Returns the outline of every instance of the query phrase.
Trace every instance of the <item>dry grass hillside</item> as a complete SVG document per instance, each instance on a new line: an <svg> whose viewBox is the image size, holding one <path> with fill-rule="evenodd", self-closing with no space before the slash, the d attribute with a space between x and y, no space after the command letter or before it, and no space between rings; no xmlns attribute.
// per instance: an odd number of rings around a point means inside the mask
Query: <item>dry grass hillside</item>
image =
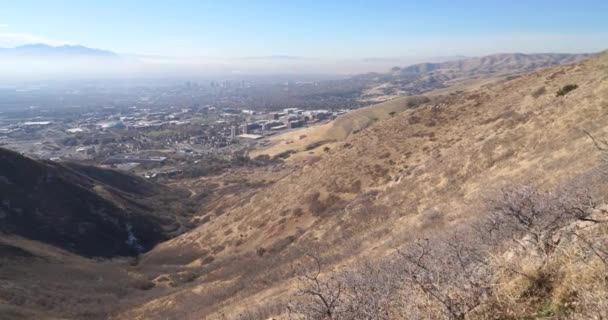
<svg viewBox="0 0 608 320"><path fill-rule="evenodd" d="M439 63L425 63L404 67L393 67L389 73L383 74L362 75L358 77L374 79L378 83L364 90L361 97L363 101L373 101L378 102L404 95L418 94L422 92L449 87L458 82L473 82L485 79L510 76L524 73L550 66L576 62L589 57L589 54L525 54L515 53L513 54L497 54L480 57L467 58Z"/></svg>
<svg viewBox="0 0 608 320"><path fill-rule="evenodd" d="M250 152L250 156L255 157L262 155L267 155L274 157L283 153L312 153L316 154L322 152L325 147L330 147L339 142L343 141L351 135L367 128L376 122L390 118L403 111L414 108L419 105L425 103L429 103L430 99L424 96L415 96L411 97L402 97L386 102L367 107L361 108L339 116L333 121L316 126L314 126L277 135L269 138L269 146L257 149Z"/></svg>
<svg viewBox="0 0 608 320"><path fill-rule="evenodd" d="M597 137L608 137L608 54L603 54L579 63L555 67L486 85L471 91L438 96L431 102L387 117L386 104L378 109L383 120L375 122L356 132L350 127L344 130L350 133L344 141L330 145L330 149L283 169L284 175L253 192L245 193L217 208L201 214L207 217L205 223L194 230L162 244L143 256L137 269L158 284L146 298L129 302L114 319L188 319L236 317L248 310L267 305L268 309L286 302L296 287L297 266L307 260L305 253L320 255L326 270L345 268L364 257L377 259L385 256L401 245L417 238L438 234L483 215L484 201L505 186L531 182L545 189L551 189L590 170L598 163L597 151L584 130ZM562 88L574 83L578 88L565 93Z"/></svg>
<svg viewBox="0 0 608 320"><path fill-rule="evenodd" d="M265 145L269 146L251 152L251 156L267 155L272 156L285 155L302 152L317 154L322 153L326 147L343 140L353 133L365 129L377 121L386 119L402 111L413 108L423 103L431 103L435 96L476 89L486 84L515 77L521 74L552 65L572 63L587 58L589 54L496 54L487 56L437 63L423 63L402 68L396 67L386 74L366 74L354 77L365 79L374 83L362 93L362 100L379 103L372 106L358 109L340 117L335 121L324 124L273 136ZM425 95L410 96L421 93Z"/></svg>
<svg viewBox="0 0 608 320"><path fill-rule="evenodd" d="M137 255L159 243L190 228L190 215L195 209L185 190L172 189L123 172L76 164L34 160L0 147L0 319L106 319L121 299L151 287L152 283L130 271L129 267Z"/></svg>
<svg viewBox="0 0 608 320"><path fill-rule="evenodd" d="M112 170L108 170L69 163L60 163L30 159L15 152L0 148L0 221L0 232L19 236L53 245L83 256L92 257L130 256L149 249L160 242L185 231L183 221L187 221L192 210L188 205L187 193L179 190L173 190L161 185L152 183L142 178Z"/></svg>

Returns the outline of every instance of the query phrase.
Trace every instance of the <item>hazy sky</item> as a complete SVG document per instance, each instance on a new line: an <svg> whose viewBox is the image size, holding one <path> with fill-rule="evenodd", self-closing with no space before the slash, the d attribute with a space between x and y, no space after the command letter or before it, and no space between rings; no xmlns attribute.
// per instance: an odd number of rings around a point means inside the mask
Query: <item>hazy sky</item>
<svg viewBox="0 0 608 320"><path fill-rule="evenodd" d="M26 43L39 42L53 44L72 43L124 53L175 56L246 57L278 55L358 59L392 57L424 57L458 55L477 55L499 52L590 52L608 48L608 1L536 1L532 0L436 1L299 1L295 0L267 1L229 1L105 0L101 1L31 0L0 0L0 47L8 47Z"/></svg>
<svg viewBox="0 0 608 320"><path fill-rule="evenodd" d="M533 0L436 1L426 0L311 1L289 0L247 1L225 0L0 0L0 47L12 47L24 44L43 43L52 45L75 44L113 51L123 55L117 60L36 58L0 59L0 81L6 84L21 80L72 78L129 78L202 77L283 74L345 75L374 71L387 71L390 67L450 59L456 56L478 56L495 53L526 53L553 52L570 53L595 52L608 49L608 0L583 1Z"/></svg>

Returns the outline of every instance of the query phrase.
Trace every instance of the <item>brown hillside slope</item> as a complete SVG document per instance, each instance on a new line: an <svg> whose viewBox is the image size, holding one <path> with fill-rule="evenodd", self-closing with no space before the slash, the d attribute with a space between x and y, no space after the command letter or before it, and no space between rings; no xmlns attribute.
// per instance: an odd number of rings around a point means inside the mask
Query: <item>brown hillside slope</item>
<svg viewBox="0 0 608 320"><path fill-rule="evenodd" d="M413 96L409 97L402 97L368 107L364 107L339 116L335 120L318 126L314 126L277 135L270 138L271 146L252 151L249 156L255 157L262 155L268 155L272 157L287 151L296 152L306 152L313 149L322 149L343 141L351 135L367 128L376 122L387 119L403 111L414 108L419 105L430 102L430 99L424 96Z"/></svg>
<svg viewBox="0 0 608 320"><path fill-rule="evenodd" d="M577 62L589 57L589 54L531 54L512 53L508 54L496 54L480 57L467 58L439 63L423 63L401 68L395 67L388 74L363 75L359 77L373 77L379 79L378 84L363 92L362 99L370 101L380 101L397 96L407 94L417 94L427 91L447 87L459 82L500 77L524 73L555 65Z"/></svg>
<svg viewBox="0 0 608 320"><path fill-rule="evenodd" d="M0 319L107 319L108 315L123 298L149 288L153 284L129 270L131 258L119 258L115 256L134 256L175 235L185 231L194 208L188 206L190 200L188 191L169 188L122 172L77 164L34 160L0 147ZM112 261L99 259L112 257Z"/></svg>
<svg viewBox="0 0 608 320"><path fill-rule="evenodd" d="M460 90L467 91L492 82L545 67L576 62L588 58L590 54L498 54L437 63L423 63L402 68L394 67L390 73L374 74L365 74L353 77L364 79L375 83L363 93L363 100L385 102L358 109L338 117L335 121L321 125L293 131L271 137L269 147L253 151L250 155L254 157L264 154L274 156L286 152L306 151L317 145L322 146L314 151L317 155L327 146L331 147L333 143L342 141L352 133L366 128L376 122L390 117L395 114L417 106L425 101L441 94L446 94ZM421 93L425 95L413 96L403 96Z"/></svg>
<svg viewBox="0 0 608 320"><path fill-rule="evenodd" d="M50 244L81 255L103 257L135 255L142 251L147 251L157 243L182 232L178 216L188 213L177 201L186 201L188 194L146 181L141 178L116 171L67 163L65 164L47 161L37 161L23 156L15 152L0 148L0 232L12 235L16 235Z"/></svg>
<svg viewBox="0 0 608 320"><path fill-rule="evenodd" d="M169 317L192 319L213 315L235 316L244 308L281 301L293 286L294 266L306 251L314 251L323 255L326 262L337 266L356 257L382 255L393 247L417 235L442 230L480 213L479 206L483 196L507 183L530 181L549 187L586 170L596 164L595 149L582 128L597 136L606 136L608 120L608 53L580 63L549 68L513 79L485 86L475 91L443 97L438 106L431 104L403 112L349 137L346 141L307 165L233 206L213 214L211 220L195 230L162 244L144 256L140 269L151 275L158 271L154 266L161 263L176 270L195 271L202 276L187 284L158 292L147 301L118 315L116 319L159 319ZM578 88L563 96L556 96L556 92L567 84L577 84Z"/></svg>
<svg viewBox="0 0 608 320"><path fill-rule="evenodd" d="M147 283L136 274L128 272L129 263L125 260L104 261L88 259L43 243L0 233L0 319L13 320L31 319L35 320L48 319L106 319L125 296L133 295L146 288Z"/></svg>

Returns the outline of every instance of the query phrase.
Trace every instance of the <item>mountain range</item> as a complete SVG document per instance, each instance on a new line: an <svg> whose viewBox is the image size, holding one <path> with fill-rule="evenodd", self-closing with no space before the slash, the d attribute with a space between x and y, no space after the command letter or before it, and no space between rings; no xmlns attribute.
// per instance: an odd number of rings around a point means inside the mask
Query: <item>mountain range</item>
<svg viewBox="0 0 608 320"><path fill-rule="evenodd" d="M379 102L405 95L417 94L431 90L448 87L455 82L475 81L496 79L500 77L513 76L549 66L576 62L589 57L591 54L529 54L513 53L511 54L497 54L480 57L467 57L439 63L423 63L402 67L393 67L388 72L380 73L368 73L355 76L349 81L360 81L366 84L366 88L362 93L362 100Z"/></svg>
<svg viewBox="0 0 608 320"><path fill-rule="evenodd" d="M45 44L27 44L25 45L19 46L12 48L0 48L0 55L16 57L96 57L114 58L119 57L119 55L110 51L85 47L80 45L71 45L53 46Z"/></svg>

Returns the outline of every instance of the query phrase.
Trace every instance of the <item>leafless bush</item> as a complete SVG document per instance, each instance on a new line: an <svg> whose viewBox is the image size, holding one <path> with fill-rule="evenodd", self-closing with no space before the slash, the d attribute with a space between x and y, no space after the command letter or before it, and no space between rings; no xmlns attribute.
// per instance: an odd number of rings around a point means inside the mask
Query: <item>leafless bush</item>
<svg viewBox="0 0 608 320"><path fill-rule="evenodd" d="M368 319L381 320L410 318L417 319L462 319L473 310L482 304L490 289L490 270L483 254L472 249L471 240L460 234L441 240L422 240L402 250L397 254L376 262L366 262L348 271L322 276L319 258L313 258L316 268L301 279L299 295L292 305L293 311L306 319Z"/></svg>
<svg viewBox="0 0 608 320"><path fill-rule="evenodd" d="M606 236L601 233L593 238L588 238L605 219L597 216L598 204L592 195L591 188L597 188L598 176L595 169L550 192L542 191L530 185L503 190L501 197L490 202L490 214L476 228L487 246L493 253L492 265L496 285L488 302L491 306L485 313L504 318L514 318L548 316L563 318L584 319L602 314L602 308L592 307L599 303L598 296L604 295L608 288L594 285L605 283L605 279L596 275L605 273L608 256L607 242L600 240Z"/></svg>
<svg viewBox="0 0 608 320"><path fill-rule="evenodd" d="M340 280L334 275L330 275L326 277L321 274L322 268L320 259L315 255L309 254L308 257L312 260L313 264L312 270L305 271L299 279L298 297L298 301L292 305L293 311L307 319L340 319L341 313L344 312L344 298L343 294L344 286Z"/></svg>
<svg viewBox="0 0 608 320"><path fill-rule="evenodd" d="M399 319L403 318L397 306L399 302L399 291L402 287L402 283L400 280L401 275L398 271L395 264L389 261L385 261L373 263L368 261L358 267L353 271L343 273L341 277L346 289L344 293L347 306L342 318L345 319L363 319L378 320Z"/></svg>
<svg viewBox="0 0 608 320"><path fill-rule="evenodd" d="M490 201L490 212L487 218L477 225L476 229L486 242L495 245L502 243L508 245L512 242L527 250L532 248L545 257L551 254L559 242L556 231L575 220L588 220L590 208L594 206L594 202L587 191L565 187L553 193L542 191L530 184L525 186L503 190L501 197Z"/></svg>
<svg viewBox="0 0 608 320"><path fill-rule="evenodd" d="M403 319L404 315L399 315L400 310L396 306L399 301L396 297L402 283L399 279L400 275L395 268L396 264L389 261L377 262L366 262L350 270L337 273L329 273L325 276L321 272L321 263L318 257L310 256L314 263L314 270L310 271L300 278L299 291L291 306L293 317L304 319L363 319L376 320Z"/></svg>
<svg viewBox="0 0 608 320"><path fill-rule="evenodd" d="M446 240L431 241L427 239L417 241L413 246L400 253L403 273L406 281L413 288L408 297L410 304L407 311L418 318L432 318L463 319L472 311L481 305L490 291L490 281L491 275L486 258L481 252L473 248L471 240L462 233L457 233Z"/></svg>
<svg viewBox="0 0 608 320"><path fill-rule="evenodd" d="M591 318L604 319L608 317L608 281L605 275L608 270L608 226L603 224L608 206L603 207L604 216L598 218L599 206L590 190L596 190L604 180L595 170L549 192L532 185L504 188L498 196L488 202L487 214L470 228L465 227L450 237L434 236L401 248L397 253L377 262L360 264L349 270L338 273L322 273L320 259L311 257L314 268L301 278L298 297L289 305L294 317L300 319L470 319L540 317L583 319ZM608 143L595 139L588 134L602 153L608 160ZM364 206L359 207L354 203L346 207L348 213L366 212ZM580 225L591 226L594 231L581 229ZM310 200L318 203L318 195Z"/></svg>

